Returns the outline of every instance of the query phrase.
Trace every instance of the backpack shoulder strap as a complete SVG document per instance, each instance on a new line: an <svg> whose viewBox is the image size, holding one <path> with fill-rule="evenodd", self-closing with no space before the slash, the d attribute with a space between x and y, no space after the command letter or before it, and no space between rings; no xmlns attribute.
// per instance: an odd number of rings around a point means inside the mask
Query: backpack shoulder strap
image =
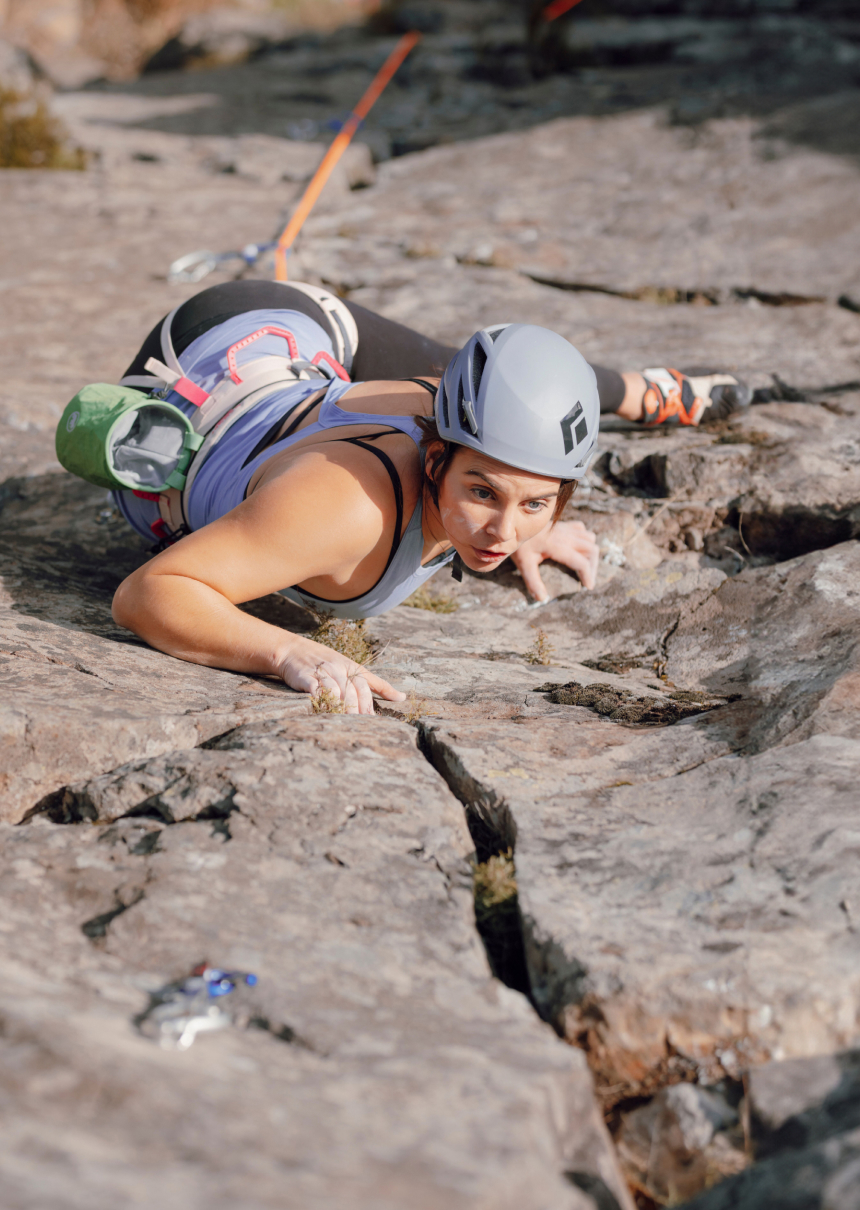
<svg viewBox="0 0 860 1210"><path fill-rule="evenodd" d="M181 377L185 375L178 358L172 341L171 328L172 322L182 304L178 304L165 318L161 327L160 340L164 361L167 366Z"/></svg>

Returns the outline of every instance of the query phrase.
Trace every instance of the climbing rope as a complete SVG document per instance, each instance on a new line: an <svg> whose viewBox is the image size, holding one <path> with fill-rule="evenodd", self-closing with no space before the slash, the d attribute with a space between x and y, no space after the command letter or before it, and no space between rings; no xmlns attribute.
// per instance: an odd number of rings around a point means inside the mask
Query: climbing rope
<svg viewBox="0 0 860 1210"><path fill-rule="evenodd" d="M372 82L341 128L316 170L287 225L277 240L262 244L248 244L242 250L219 253L204 250L185 255L171 264L168 274L169 282L199 282L226 261L242 259L250 268L257 264L261 256L270 251L275 250L275 278L279 281L288 281L287 255L336 166L369 112L406 58L421 38L420 33L411 32L403 35L374 78Z"/></svg>
<svg viewBox="0 0 860 1210"><path fill-rule="evenodd" d="M277 242L275 253L275 278L279 281L287 281L287 253L319 197L334 168L346 150L359 127L402 63L420 39L421 35L414 31L403 35L332 143L310 182L297 208Z"/></svg>

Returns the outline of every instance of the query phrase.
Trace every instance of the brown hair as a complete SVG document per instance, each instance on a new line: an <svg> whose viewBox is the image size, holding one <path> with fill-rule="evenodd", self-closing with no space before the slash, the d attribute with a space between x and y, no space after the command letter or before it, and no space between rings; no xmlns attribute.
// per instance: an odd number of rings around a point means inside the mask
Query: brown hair
<svg viewBox="0 0 860 1210"><path fill-rule="evenodd" d="M438 489L446 474L458 450L466 448L457 443L448 441L440 436L434 416L417 416L413 417L422 434L420 447L426 455L431 444L439 443L442 448L431 457L426 457L424 469L432 499L438 507ZM559 483L559 488L552 517L553 524L560 519L565 507L575 492L577 481L561 479Z"/></svg>

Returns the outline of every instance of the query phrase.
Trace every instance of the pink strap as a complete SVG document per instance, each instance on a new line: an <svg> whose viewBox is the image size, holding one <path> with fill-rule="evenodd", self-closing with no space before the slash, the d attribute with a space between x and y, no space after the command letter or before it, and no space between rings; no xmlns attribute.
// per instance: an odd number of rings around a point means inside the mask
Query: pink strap
<svg viewBox="0 0 860 1210"><path fill-rule="evenodd" d="M160 498L160 494L140 490L132 489L132 494L136 497L147 500L158 502Z"/></svg>
<svg viewBox="0 0 860 1210"><path fill-rule="evenodd" d="M182 377L172 385L172 389L195 406L200 407L210 398L209 394L186 377Z"/></svg>
<svg viewBox="0 0 860 1210"><path fill-rule="evenodd" d="M344 381L349 382L351 381L345 369L330 355L324 351L320 351L314 357L311 364L318 366L323 360L327 363L338 377Z"/></svg>
<svg viewBox="0 0 860 1210"><path fill-rule="evenodd" d="M288 344L291 358L298 359L298 347L294 335L287 329L268 325L261 328L234 345L227 351L227 363L231 378L235 383L240 384L242 379L238 372L236 358L236 354L266 334L284 337Z"/></svg>

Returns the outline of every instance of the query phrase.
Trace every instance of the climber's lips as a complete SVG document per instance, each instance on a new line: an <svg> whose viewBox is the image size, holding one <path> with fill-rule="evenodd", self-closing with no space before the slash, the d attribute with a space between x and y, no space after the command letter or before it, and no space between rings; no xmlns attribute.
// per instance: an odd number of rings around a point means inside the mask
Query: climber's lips
<svg viewBox="0 0 860 1210"><path fill-rule="evenodd" d="M490 565L500 562L507 557L507 552L476 548L473 547L474 555L478 562Z"/></svg>

